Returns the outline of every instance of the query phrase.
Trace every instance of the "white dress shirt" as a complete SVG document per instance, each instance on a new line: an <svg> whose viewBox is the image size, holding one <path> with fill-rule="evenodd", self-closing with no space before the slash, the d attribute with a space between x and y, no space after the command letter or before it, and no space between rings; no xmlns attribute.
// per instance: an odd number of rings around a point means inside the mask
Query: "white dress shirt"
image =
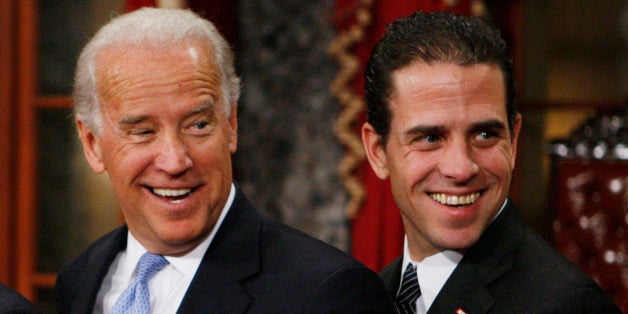
<svg viewBox="0 0 628 314"><path fill-rule="evenodd" d="M421 292L420 296L416 302L416 313L425 314L446 282L457 266L463 256L460 252L445 250L425 258L420 262L413 261L409 255L407 237L404 239L404 249L402 269L402 276L409 262L417 266L417 275Z"/></svg>
<svg viewBox="0 0 628 314"><path fill-rule="evenodd" d="M462 253L456 251L448 250L441 251L425 258L420 262L413 261L409 253L407 236L404 237L404 250L401 271L401 281L403 274L409 262L417 266L417 275L421 294L416 303L417 314L426 314L436 297L463 257ZM506 200L493 220L502 212L506 205Z"/></svg>
<svg viewBox="0 0 628 314"><path fill-rule="evenodd" d="M235 197L235 188L232 183L230 190L230 194L218 220L207 238L191 251L185 255L176 257L164 256L169 263L149 280L150 305L151 313L176 313L207 249L224 219ZM136 266L146 250L129 231L127 238L127 246L126 250L119 252L114 261L111 265L98 293L94 308L93 313L109 313L117 299L122 293L135 279Z"/></svg>

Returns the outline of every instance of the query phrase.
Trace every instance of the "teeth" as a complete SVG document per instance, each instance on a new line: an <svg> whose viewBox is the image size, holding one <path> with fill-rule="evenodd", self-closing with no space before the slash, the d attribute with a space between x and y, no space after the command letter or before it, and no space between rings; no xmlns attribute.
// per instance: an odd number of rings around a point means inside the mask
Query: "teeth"
<svg viewBox="0 0 628 314"><path fill-rule="evenodd" d="M192 191L189 189L153 189L153 193L160 196L165 197L178 197L189 193Z"/></svg>
<svg viewBox="0 0 628 314"><path fill-rule="evenodd" d="M443 193L434 193L430 194L431 198L440 203L446 205L467 205L472 204L479 198L480 194L479 192L461 196L451 195L447 195Z"/></svg>

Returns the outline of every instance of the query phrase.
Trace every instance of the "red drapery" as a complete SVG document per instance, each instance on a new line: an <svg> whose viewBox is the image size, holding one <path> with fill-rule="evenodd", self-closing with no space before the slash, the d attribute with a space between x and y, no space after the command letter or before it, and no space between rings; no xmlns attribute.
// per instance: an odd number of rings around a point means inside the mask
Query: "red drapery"
<svg viewBox="0 0 628 314"><path fill-rule="evenodd" d="M236 16L238 1L234 0L229 1L213 0L185 0L183 6L203 16L212 22L227 41L234 45L236 41ZM136 10L143 7L157 7L157 0L126 0L125 5L125 11L128 12Z"/></svg>
<svg viewBox="0 0 628 314"><path fill-rule="evenodd" d="M125 3L125 11L128 12L136 10L142 7L152 7L156 6L156 0L127 0Z"/></svg>
<svg viewBox="0 0 628 314"><path fill-rule="evenodd" d="M352 218L351 227L352 244L351 253L354 257L375 271L379 271L385 266L402 253L403 239L404 233L400 215L392 197L390 189L390 182L381 180L375 175L367 161L363 160L355 169L356 176L362 182L364 190L364 198L361 205ZM409 15L418 10L427 12L431 11L446 10L470 15L473 5L482 5L478 1L464 0L400 0L394 1L378 0L337 0L335 4L335 20L339 37L365 17L356 17L354 14L358 8L367 6L370 13L369 24L364 30L362 38L352 46L348 52L360 60L356 73L347 87L360 97L364 96L364 69L372 48L382 35L387 24L400 17ZM360 113L355 118L353 125L355 135L359 137L359 130L365 119L364 113Z"/></svg>

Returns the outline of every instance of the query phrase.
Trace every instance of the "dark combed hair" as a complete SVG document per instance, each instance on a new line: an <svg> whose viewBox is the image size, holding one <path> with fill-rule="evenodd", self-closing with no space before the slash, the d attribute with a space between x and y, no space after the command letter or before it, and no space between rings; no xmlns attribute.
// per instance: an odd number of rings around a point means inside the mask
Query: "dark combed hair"
<svg viewBox="0 0 628 314"><path fill-rule="evenodd" d="M416 61L421 61L427 64L451 63L463 66L479 64L490 64L498 66L503 73L506 90L506 103L509 127L512 133L512 127L517 114L512 64L506 45L498 30L480 19L447 12L435 12L429 13L417 12L410 16L399 19L388 25L384 35L374 48L366 67L365 78L367 121L382 138L384 145L390 133L391 113L388 104L392 86L391 76L393 72L407 66Z"/></svg>

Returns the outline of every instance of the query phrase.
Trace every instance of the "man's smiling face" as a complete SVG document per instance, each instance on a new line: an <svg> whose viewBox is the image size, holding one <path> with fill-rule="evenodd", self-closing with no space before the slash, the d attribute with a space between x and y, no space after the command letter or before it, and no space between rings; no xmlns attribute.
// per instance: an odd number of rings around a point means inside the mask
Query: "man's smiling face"
<svg viewBox="0 0 628 314"><path fill-rule="evenodd" d="M97 58L98 69L96 73L103 123L102 132L94 132L78 121L78 127L88 161L96 172L107 172L131 233L152 253L178 255L188 252L207 236L215 224L228 197L232 180L231 157L237 147L237 128L235 104L231 116L227 117L220 86L220 75L210 47L197 40L160 49L148 48L137 45L104 49Z"/></svg>
<svg viewBox="0 0 628 314"><path fill-rule="evenodd" d="M400 210L412 257L418 261L443 249L463 250L473 245L479 238L503 205L508 194L515 157L517 138L522 119L518 116L511 132L508 128L503 77L499 68L487 64L463 66L448 63L430 65L420 62L415 62L392 73L393 88L390 96L391 126L387 142L383 144L380 137L368 123L363 128L363 138L371 166L381 179L390 178L394 198Z"/></svg>

